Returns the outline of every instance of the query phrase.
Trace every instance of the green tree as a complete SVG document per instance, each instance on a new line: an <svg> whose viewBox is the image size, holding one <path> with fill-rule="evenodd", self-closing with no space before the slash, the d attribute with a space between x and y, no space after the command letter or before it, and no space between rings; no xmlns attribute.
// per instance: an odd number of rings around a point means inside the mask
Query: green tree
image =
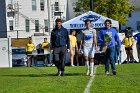
<svg viewBox="0 0 140 93"><path fill-rule="evenodd" d="M125 25L127 21L127 17L129 13L130 13L134 10L134 6L130 4L129 0L94 0L93 7L94 5L94 12L98 13L109 18L111 18L115 20L118 20L119 22L120 23L124 25ZM76 13L77 11L78 15L80 11L85 12L90 10L90 0L78 0L77 4L76 2L76 7L74 9Z"/></svg>

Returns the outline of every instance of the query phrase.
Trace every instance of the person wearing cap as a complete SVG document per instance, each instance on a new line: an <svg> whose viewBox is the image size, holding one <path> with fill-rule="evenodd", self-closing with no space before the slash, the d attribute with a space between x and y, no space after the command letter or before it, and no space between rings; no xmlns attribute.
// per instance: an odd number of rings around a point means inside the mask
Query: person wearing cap
<svg viewBox="0 0 140 93"><path fill-rule="evenodd" d="M75 38L76 32L77 31L73 30L71 31L71 35L69 35L70 41L70 60L71 66L75 66L73 61L74 61L75 50L76 48L76 53L78 51L77 40L76 36Z"/></svg>
<svg viewBox="0 0 140 93"><path fill-rule="evenodd" d="M109 65L111 62L111 67L113 75L116 75L116 71L115 60L115 56L114 58L115 54L115 46L117 42L117 46L119 50L121 48L121 44L120 39L116 30L117 29L115 29L112 27L111 26L112 23L111 20L107 19L106 21L105 19L104 25L105 23L105 27L99 32L98 41L99 42L105 47L104 52L106 53L105 68L105 72L108 76L109 72Z"/></svg>
<svg viewBox="0 0 140 93"><path fill-rule="evenodd" d="M64 62L66 51L69 52L70 50L69 51L70 47L70 43L69 36L67 29L62 26L62 20L60 19L56 19L56 22L55 20L56 25L54 29L53 29L51 33L50 46L51 50L53 50L53 60L58 70L57 75L58 76L64 76L65 66Z"/></svg>

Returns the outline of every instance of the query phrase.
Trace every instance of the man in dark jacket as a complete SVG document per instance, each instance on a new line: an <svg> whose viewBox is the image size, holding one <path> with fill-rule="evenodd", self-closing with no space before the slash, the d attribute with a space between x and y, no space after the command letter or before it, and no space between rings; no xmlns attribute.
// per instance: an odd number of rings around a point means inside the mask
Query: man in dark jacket
<svg viewBox="0 0 140 93"><path fill-rule="evenodd" d="M66 29L62 26L62 22L61 19L56 19L55 24L56 22L56 27L52 30L51 35L51 42L50 40L51 44L50 47L52 48L50 49L54 51L53 52L54 62L58 70L57 76L64 76L64 66L65 68L64 60L66 52L66 49L69 53L70 45L69 37L68 33L67 29Z"/></svg>

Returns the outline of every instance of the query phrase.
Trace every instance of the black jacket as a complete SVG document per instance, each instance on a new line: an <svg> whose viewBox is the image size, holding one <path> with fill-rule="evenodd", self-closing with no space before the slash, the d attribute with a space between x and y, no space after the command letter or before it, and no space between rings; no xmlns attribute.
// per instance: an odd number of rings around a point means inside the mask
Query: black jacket
<svg viewBox="0 0 140 93"><path fill-rule="evenodd" d="M51 38L50 45L51 49L55 47L57 47L66 46L67 44L67 49L70 49L70 44L69 35L67 29L66 29L62 26L60 29L56 28L53 29L51 33Z"/></svg>

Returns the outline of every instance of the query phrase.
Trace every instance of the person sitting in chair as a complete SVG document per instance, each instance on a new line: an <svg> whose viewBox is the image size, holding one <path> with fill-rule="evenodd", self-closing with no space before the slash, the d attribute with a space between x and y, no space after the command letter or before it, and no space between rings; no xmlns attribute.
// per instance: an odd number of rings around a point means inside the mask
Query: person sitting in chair
<svg viewBox="0 0 140 93"><path fill-rule="evenodd" d="M44 53L44 50L42 48L42 44L39 44L38 46L37 53L39 54Z"/></svg>

